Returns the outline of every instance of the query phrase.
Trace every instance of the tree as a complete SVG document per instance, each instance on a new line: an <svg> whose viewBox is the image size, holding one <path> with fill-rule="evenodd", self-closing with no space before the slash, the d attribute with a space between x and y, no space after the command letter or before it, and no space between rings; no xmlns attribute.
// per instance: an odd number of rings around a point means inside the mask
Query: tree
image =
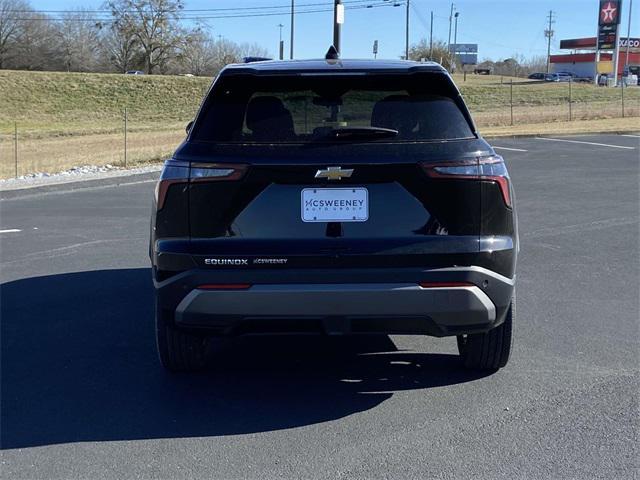
<svg viewBox="0 0 640 480"><path fill-rule="evenodd" d="M177 60L184 71L198 76L211 74L213 69L215 53L215 43L209 34L200 27L198 27L184 36L183 41L180 46L180 51L178 55Z"/></svg>
<svg viewBox="0 0 640 480"><path fill-rule="evenodd" d="M110 10L114 19L114 25L124 36L132 36L136 38L142 50L146 72L151 75L157 67L163 67L175 51L183 39L184 34L179 24L179 13L183 8L182 0L111 0L106 4Z"/></svg>
<svg viewBox="0 0 640 480"><path fill-rule="evenodd" d="M421 61L423 59L439 63L448 70L451 71L455 60L448 50L445 42L438 40L434 40L432 49L428 39L423 38L416 44L410 46L409 53L409 60Z"/></svg>
<svg viewBox="0 0 640 480"><path fill-rule="evenodd" d="M59 52L63 55L64 66L67 71L94 71L98 63L98 56L100 49L99 28L99 24L92 20L92 13L82 10L76 10L78 11L65 13L62 20L58 26L57 37L59 41Z"/></svg>
<svg viewBox="0 0 640 480"><path fill-rule="evenodd" d="M16 39L15 54L12 58L10 68L33 70L57 70L63 67L62 59L58 49L59 45L58 36L58 30L51 20L47 15L33 13L21 21L19 32Z"/></svg>
<svg viewBox="0 0 640 480"><path fill-rule="evenodd" d="M112 25L104 34L102 40L102 49L106 62L115 68L118 72L123 73L137 66L142 56L138 41L136 36L129 32L123 31Z"/></svg>
<svg viewBox="0 0 640 480"><path fill-rule="evenodd" d="M17 39L20 33L20 27L21 19L30 15L31 9L28 3L23 0L0 0L0 69L5 67L8 60L15 55L15 50Z"/></svg>

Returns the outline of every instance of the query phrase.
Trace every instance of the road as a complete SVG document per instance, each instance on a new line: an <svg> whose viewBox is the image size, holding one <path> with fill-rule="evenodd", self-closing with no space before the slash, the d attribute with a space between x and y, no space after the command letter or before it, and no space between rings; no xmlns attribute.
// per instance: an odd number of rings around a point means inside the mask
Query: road
<svg viewBox="0 0 640 480"><path fill-rule="evenodd" d="M2 421L2 478L58 479L195 478L463 478L490 479L587 478L626 479L640 477L639 350L639 144L640 136L594 135L555 139L498 139L492 142L507 160L517 195L522 248L518 268L518 309L514 354L508 367L492 375L471 374L460 369L454 340L404 336L326 341L311 338L244 339L208 373L170 377L159 368L154 348L150 273L146 254L151 182L22 196L0 202Z"/></svg>

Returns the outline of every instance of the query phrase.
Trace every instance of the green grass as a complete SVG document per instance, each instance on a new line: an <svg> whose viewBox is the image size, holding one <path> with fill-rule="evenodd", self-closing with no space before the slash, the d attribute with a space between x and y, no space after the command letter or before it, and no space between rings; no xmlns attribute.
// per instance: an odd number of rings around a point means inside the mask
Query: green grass
<svg viewBox="0 0 640 480"><path fill-rule="evenodd" d="M133 76L113 74L96 74L45 72L0 71L0 131L6 133L12 131L15 121L22 132L61 134L78 133L97 133L121 128L124 108L127 108L129 121L133 129L188 121L195 113L212 79L207 78L166 76Z"/></svg>
<svg viewBox="0 0 640 480"><path fill-rule="evenodd" d="M50 72L0 71L0 133L10 134L16 121L21 132L30 136L111 133L122 129L123 110L127 107L130 130L135 131L166 129L167 125L187 122L195 113L212 79L203 77L154 76L131 76L115 74L93 74ZM505 113L510 103L510 77L467 75L466 82L460 74L453 76L473 113ZM562 107L567 105L570 87L565 83L530 82L522 79L514 79L513 102L515 107ZM605 88L584 84L573 84L572 99L576 105L595 105L597 111L602 104L614 108L620 104L620 89ZM628 108L638 108L640 100L640 88L630 88L625 91Z"/></svg>

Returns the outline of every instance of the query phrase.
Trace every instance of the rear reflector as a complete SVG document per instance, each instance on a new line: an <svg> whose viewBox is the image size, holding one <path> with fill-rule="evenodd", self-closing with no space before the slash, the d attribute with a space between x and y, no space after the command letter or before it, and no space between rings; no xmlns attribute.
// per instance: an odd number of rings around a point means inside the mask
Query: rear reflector
<svg viewBox="0 0 640 480"><path fill-rule="evenodd" d="M197 289L206 290L245 290L250 288L252 284L204 284L196 287Z"/></svg>
<svg viewBox="0 0 640 480"><path fill-rule="evenodd" d="M423 288L445 288L466 287L472 287L476 285L469 282L419 282L419 286Z"/></svg>

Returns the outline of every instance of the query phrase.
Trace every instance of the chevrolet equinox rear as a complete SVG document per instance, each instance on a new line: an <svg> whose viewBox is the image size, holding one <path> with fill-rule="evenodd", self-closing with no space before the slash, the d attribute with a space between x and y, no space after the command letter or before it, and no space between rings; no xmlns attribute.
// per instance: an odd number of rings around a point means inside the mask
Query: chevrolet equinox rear
<svg viewBox="0 0 640 480"><path fill-rule="evenodd" d="M270 61L226 66L215 79L185 140L164 166L155 194L150 249L156 295L156 332L160 361L170 371L193 371L204 367L212 346L224 337L257 334L413 334L456 337L463 366L478 369L498 369L507 363L511 348L515 307L514 284L518 243L513 191L503 159L479 135L460 94L447 72L438 64L401 61L312 60L306 61Z"/></svg>

